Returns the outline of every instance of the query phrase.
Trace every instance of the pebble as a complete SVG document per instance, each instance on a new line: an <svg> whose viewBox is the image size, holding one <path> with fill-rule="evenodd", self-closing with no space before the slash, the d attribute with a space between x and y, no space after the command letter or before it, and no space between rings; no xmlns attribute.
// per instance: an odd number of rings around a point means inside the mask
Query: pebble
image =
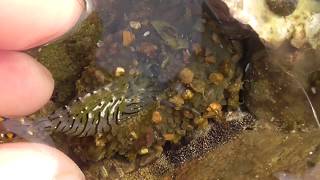
<svg viewBox="0 0 320 180"><path fill-rule="evenodd" d="M213 64L217 62L216 57L212 55L208 56L205 57L205 62L209 64Z"/></svg>
<svg viewBox="0 0 320 180"><path fill-rule="evenodd" d="M158 158L158 156L155 152L151 151L149 154L142 157L141 158L139 163L140 167L141 167L145 166L149 164Z"/></svg>
<svg viewBox="0 0 320 180"><path fill-rule="evenodd" d="M214 43L220 44L221 42L219 36L215 33L213 33L211 39L212 37L213 42L216 42Z"/></svg>
<svg viewBox="0 0 320 180"><path fill-rule="evenodd" d="M208 112L219 111L223 110L222 109L222 107L220 103L216 102L212 102L207 109Z"/></svg>
<svg viewBox="0 0 320 180"><path fill-rule="evenodd" d="M123 45L124 47L128 47L135 39L135 36L132 32L128 31L124 30L126 31L123 31L122 36L123 34Z"/></svg>
<svg viewBox="0 0 320 180"><path fill-rule="evenodd" d="M138 50L139 52L144 54L149 57L155 57L156 53L157 55L158 46L150 42L142 42Z"/></svg>
<svg viewBox="0 0 320 180"><path fill-rule="evenodd" d="M199 125L205 122L205 118L201 117L198 117L194 119L194 123L197 125Z"/></svg>
<svg viewBox="0 0 320 180"><path fill-rule="evenodd" d="M195 92L200 93L204 93L206 87L206 83L204 81L200 80L195 80L191 83L191 87Z"/></svg>
<svg viewBox="0 0 320 180"><path fill-rule="evenodd" d="M133 137L132 138L136 140L137 138L138 140L138 136L135 131L133 131L129 134Z"/></svg>
<svg viewBox="0 0 320 180"><path fill-rule="evenodd" d="M136 30L140 29L142 25L141 24L139 21L130 21L129 24L131 28Z"/></svg>
<svg viewBox="0 0 320 180"><path fill-rule="evenodd" d="M200 44L199 43L196 43L192 44L192 51L196 54L194 55L198 55L202 54L203 50Z"/></svg>
<svg viewBox="0 0 320 180"><path fill-rule="evenodd" d="M6 134L7 138L10 140L12 140L13 139L15 135L12 133L10 132Z"/></svg>
<svg viewBox="0 0 320 180"><path fill-rule="evenodd" d="M186 89L182 94L182 98L185 100L191 100L192 99L194 95L192 91L190 89Z"/></svg>
<svg viewBox="0 0 320 180"><path fill-rule="evenodd" d="M189 119L193 119L194 117L193 113L189 112L191 111L186 110L183 112L184 116L185 117Z"/></svg>
<svg viewBox="0 0 320 180"><path fill-rule="evenodd" d="M98 48L100 48L104 46L104 42L101 40L99 40L96 44Z"/></svg>
<svg viewBox="0 0 320 180"><path fill-rule="evenodd" d="M168 133L163 135L165 140L168 141L173 141L175 138L175 134L171 133Z"/></svg>
<svg viewBox="0 0 320 180"><path fill-rule="evenodd" d="M211 73L209 76L209 78L210 82L216 85L220 85L223 81L224 79L224 75L221 73Z"/></svg>
<svg viewBox="0 0 320 180"><path fill-rule="evenodd" d="M169 99L169 102L174 103L177 108L181 107L184 103L184 99L179 95L177 95Z"/></svg>
<svg viewBox="0 0 320 180"><path fill-rule="evenodd" d="M149 36L151 34L150 31L146 31L143 35L145 37Z"/></svg>
<svg viewBox="0 0 320 180"><path fill-rule="evenodd" d="M188 68L184 68L179 74L179 77L181 81L185 84L188 84L192 82L194 77L194 73Z"/></svg>
<svg viewBox="0 0 320 180"><path fill-rule="evenodd" d="M117 67L115 72L115 76L118 77L119 77L125 74L125 69L121 67Z"/></svg>
<svg viewBox="0 0 320 180"><path fill-rule="evenodd" d="M160 112L158 111L154 111L152 115L152 121L157 124L160 124L162 122L162 118Z"/></svg>
<svg viewBox="0 0 320 180"><path fill-rule="evenodd" d="M149 149L147 148L144 148L140 149L139 153L140 155L144 155L149 153Z"/></svg>

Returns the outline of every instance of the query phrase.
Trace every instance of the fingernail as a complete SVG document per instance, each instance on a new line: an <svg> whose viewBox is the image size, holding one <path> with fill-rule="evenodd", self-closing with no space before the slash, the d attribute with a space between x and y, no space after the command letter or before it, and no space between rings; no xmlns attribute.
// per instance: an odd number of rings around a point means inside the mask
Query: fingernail
<svg viewBox="0 0 320 180"><path fill-rule="evenodd" d="M81 15L79 19L78 20L78 21L73 29L77 28L81 22L85 20L95 9L95 5L94 0L77 0L77 1L83 10Z"/></svg>

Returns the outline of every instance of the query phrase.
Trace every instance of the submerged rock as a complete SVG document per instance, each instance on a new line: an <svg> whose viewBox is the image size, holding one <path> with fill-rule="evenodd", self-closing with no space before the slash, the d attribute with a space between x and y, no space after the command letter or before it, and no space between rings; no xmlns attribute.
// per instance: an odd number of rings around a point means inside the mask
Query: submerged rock
<svg viewBox="0 0 320 180"><path fill-rule="evenodd" d="M186 179L238 179L242 180L249 179L274 179L279 176L280 172L288 174L297 175L297 177L303 177L303 174L306 173L305 177L312 177L310 171L314 170L313 174L318 174L317 170L312 168L318 165L320 155L318 149L320 143L319 138L319 131L314 131L307 133L298 133L284 134L276 130L274 126L262 123L261 127L256 130L251 131L247 131L237 137L232 141L209 152L199 159L193 160L184 164L177 169L175 173L175 179L179 180Z"/></svg>
<svg viewBox="0 0 320 180"><path fill-rule="evenodd" d="M319 98L317 82L318 77L314 76L320 67L320 55L317 50L309 49L295 49L290 46L282 46L277 50L261 50L252 57L251 62L246 74L246 93L245 103L250 111L256 115L260 119L270 120L282 128L289 131L304 130L316 127L320 127L318 115L320 111Z"/></svg>

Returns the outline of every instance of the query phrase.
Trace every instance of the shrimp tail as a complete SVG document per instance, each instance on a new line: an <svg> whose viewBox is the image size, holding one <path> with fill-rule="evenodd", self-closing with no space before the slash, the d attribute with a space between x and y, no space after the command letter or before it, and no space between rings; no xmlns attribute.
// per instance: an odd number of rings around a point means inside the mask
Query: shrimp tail
<svg viewBox="0 0 320 180"><path fill-rule="evenodd" d="M11 132L24 139L31 142L47 144L48 145L54 146L54 143L50 135L51 135L52 131L52 125L51 121L47 118L41 118L37 120L31 120L27 118L3 118L5 119L1 122L3 126L7 131Z"/></svg>

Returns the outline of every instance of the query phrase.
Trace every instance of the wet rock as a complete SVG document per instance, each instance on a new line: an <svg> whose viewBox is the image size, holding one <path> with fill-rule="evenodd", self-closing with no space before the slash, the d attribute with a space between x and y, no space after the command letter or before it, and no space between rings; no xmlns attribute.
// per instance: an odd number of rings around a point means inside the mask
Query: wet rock
<svg viewBox="0 0 320 180"><path fill-rule="evenodd" d="M197 160L193 160L184 164L177 169L175 179L179 180L186 179L249 179L274 179L276 174L280 172L285 172L299 175L304 173L306 169L313 167L310 163L311 162L318 164L320 155L317 149L318 149L320 143L319 136L320 136L319 131L314 131L306 133L300 133L284 134L276 130L275 126L264 124L264 128L259 130L247 131L242 134L230 142L211 151L201 158Z"/></svg>
<svg viewBox="0 0 320 180"><path fill-rule="evenodd" d="M317 115L319 111L319 105L316 101L318 95L311 95L310 93L309 72L313 72L320 67L319 61L320 55L317 51L311 50L307 50L289 51L288 48L283 47L279 52L268 53L262 52L258 53L254 56L248 72L248 82L246 85L248 92L245 102L250 111L256 115L260 119L264 119L269 120L277 124L284 129L289 131L307 128L310 128L318 126L318 119Z"/></svg>
<svg viewBox="0 0 320 180"><path fill-rule="evenodd" d="M313 32L319 32L319 25L309 26L309 22L317 22L315 14L320 13L320 5L319 1L315 0L263 0L259 1L243 0L238 1L230 0L222 0L230 9L231 17L238 19L241 23L250 25L264 42L264 44L271 48L276 49L289 40L294 47L299 48L310 45L314 48L317 48L318 36L313 36ZM311 32L310 36L305 34ZM212 4L217 3L212 0Z"/></svg>
<svg viewBox="0 0 320 180"><path fill-rule="evenodd" d="M270 10L276 14L280 16L287 16L294 12L296 8L298 3L298 0L266 0L266 2Z"/></svg>

